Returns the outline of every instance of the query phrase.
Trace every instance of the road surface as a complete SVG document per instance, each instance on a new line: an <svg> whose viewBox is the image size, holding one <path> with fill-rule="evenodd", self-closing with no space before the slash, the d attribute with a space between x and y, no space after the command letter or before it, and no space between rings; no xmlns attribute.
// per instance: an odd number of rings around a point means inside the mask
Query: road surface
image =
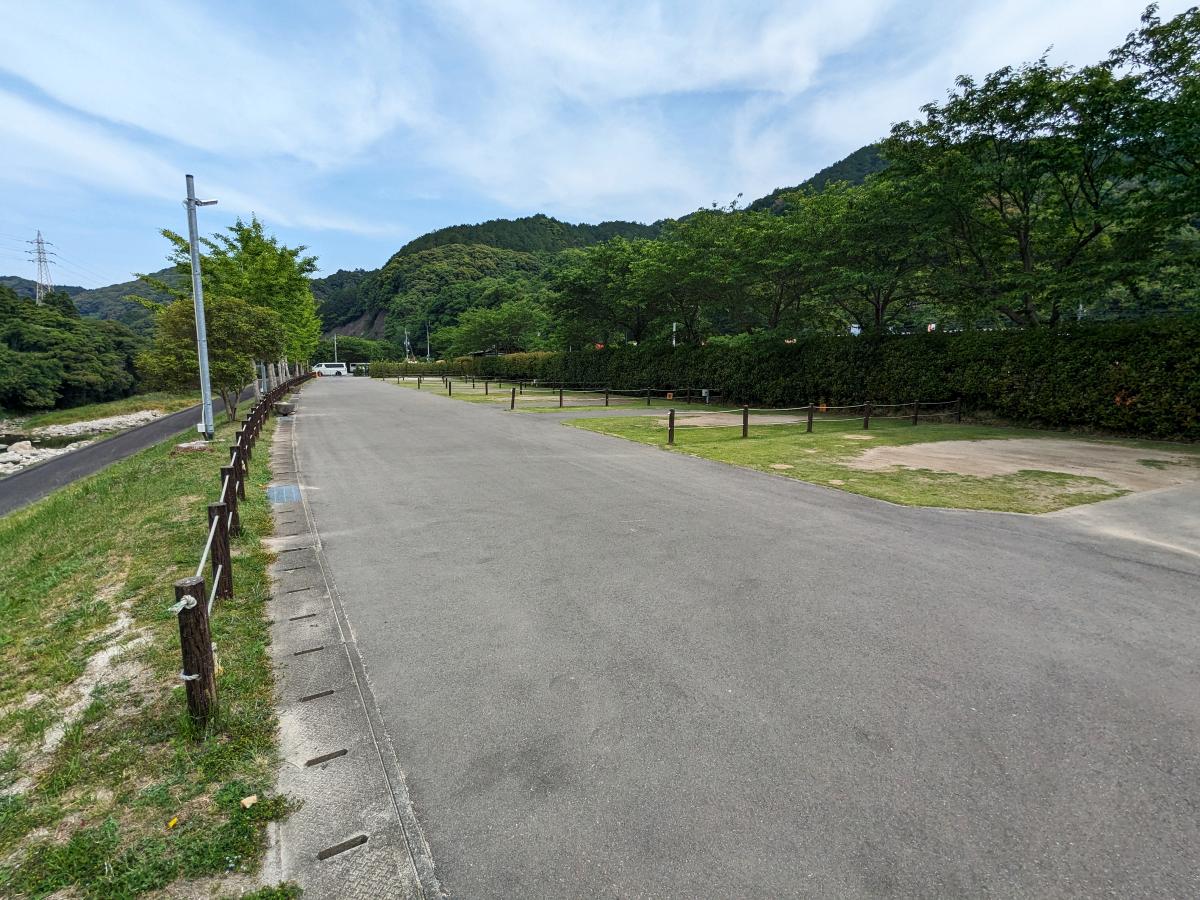
<svg viewBox="0 0 1200 900"><path fill-rule="evenodd" d="M185 431L192 432L201 415L201 407L196 405L123 432L89 446L67 453L0 479L0 516L27 505L68 484L99 471L111 464L157 444L167 438ZM221 398L213 397L214 414L223 412L224 406ZM253 395L252 387L242 393L242 401Z"/></svg>
<svg viewBox="0 0 1200 900"><path fill-rule="evenodd" d="M905 508L572 429L544 416L515 414L363 379L322 379L305 388L298 417L299 476L443 886L455 897L1101 896L1180 897L1200 895L1200 589L1200 559L1187 553L1085 531L1067 519Z"/></svg>

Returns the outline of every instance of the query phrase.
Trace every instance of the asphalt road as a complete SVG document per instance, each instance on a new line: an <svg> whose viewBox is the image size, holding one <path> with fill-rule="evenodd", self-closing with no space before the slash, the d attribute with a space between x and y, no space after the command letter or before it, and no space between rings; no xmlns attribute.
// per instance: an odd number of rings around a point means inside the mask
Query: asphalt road
<svg viewBox="0 0 1200 900"><path fill-rule="evenodd" d="M0 516L27 505L68 484L99 471L114 463L186 430L192 432L201 415L200 406L197 405L128 430L89 446L67 453L0 479ZM214 414L223 412L224 406L220 398L213 397ZM243 401L253 395L252 387L241 394Z"/></svg>
<svg viewBox="0 0 1200 900"><path fill-rule="evenodd" d="M301 481L443 885L456 897L1104 896L1189 897L1200 895L1200 559L1188 553L1085 531L1071 520L903 508L572 429L539 415L518 415L361 379L322 379L305 389L297 422Z"/></svg>

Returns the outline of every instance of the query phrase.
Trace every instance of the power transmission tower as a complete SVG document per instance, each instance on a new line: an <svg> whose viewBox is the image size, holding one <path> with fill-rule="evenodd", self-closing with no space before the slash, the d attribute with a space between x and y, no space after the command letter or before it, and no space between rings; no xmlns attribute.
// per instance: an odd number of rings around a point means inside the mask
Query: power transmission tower
<svg viewBox="0 0 1200 900"><path fill-rule="evenodd" d="M37 271L35 298L37 305L42 305L47 295L54 291L54 287L52 277L50 273L51 257L56 255L53 251L49 251L45 248L53 245L43 239L39 229L35 240L26 242L34 245L35 250L26 252L36 259Z"/></svg>

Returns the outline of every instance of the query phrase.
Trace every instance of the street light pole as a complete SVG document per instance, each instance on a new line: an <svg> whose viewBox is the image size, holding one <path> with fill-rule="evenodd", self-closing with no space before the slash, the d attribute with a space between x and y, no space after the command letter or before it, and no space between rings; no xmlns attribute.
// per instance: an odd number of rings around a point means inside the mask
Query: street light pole
<svg viewBox="0 0 1200 900"><path fill-rule="evenodd" d="M217 204L216 200L199 201L195 195L193 175L186 176L187 197L185 201L188 223L192 281L199 365L203 420L200 424L207 440L212 440L214 436L213 406L209 369L208 350L198 242L198 232L196 207Z"/></svg>

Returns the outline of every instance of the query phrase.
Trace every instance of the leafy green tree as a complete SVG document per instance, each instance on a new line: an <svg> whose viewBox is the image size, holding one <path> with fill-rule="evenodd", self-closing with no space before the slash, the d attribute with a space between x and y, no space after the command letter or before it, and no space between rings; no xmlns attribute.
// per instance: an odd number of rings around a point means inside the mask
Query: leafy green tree
<svg viewBox="0 0 1200 900"><path fill-rule="evenodd" d="M239 220L224 233L201 239L206 252L202 255L201 270L206 300L209 294L238 298L249 304L274 312L284 334L284 341L277 353L294 361L310 359L321 333L321 325L308 276L316 269L316 257L303 255L305 247L288 248L267 234L258 219L254 216L249 223ZM177 233L165 229L161 232L173 247L168 259L175 264L180 278L173 284L145 274L138 277L162 293L178 299L191 299L191 267L188 241Z"/></svg>
<svg viewBox="0 0 1200 900"><path fill-rule="evenodd" d="M19 297L7 287L0 287L0 406L19 409L67 407L120 398L133 392L136 385L133 359L142 341L118 323L84 319L65 311L58 295L51 294L49 303L41 305Z"/></svg>
<svg viewBox="0 0 1200 900"><path fill-rule="evenodd" d="M924 106L925 120L895 125L884 151L893 164L884 178L922 184L935 202L934 216L923 227L945 236L937 287L945 301L961 308L983 305L1022 325L1057 322L1064 309L1099 291L1112 278L1130 274L1152 254L1159 231L1139 215L1145 209L1119 133L1109 126L1123 98L1108 70L1095 68L1079 71L1048 64L1044 58L1035 63L990 73L980 84L963 76L945 104Z"/></svg>
<svg viewBox="0 0 1200 900"><path fill-rule="evenodd" d="M550 317L545 308L530 300L520 299L505 302L493 308L479 307L468 310L459 317L457 325L441 329L434 336L434 345L443 348L445 357L460 356L475 352L493 350L504 353L542 349L550 326Z"/></svg>
<svg viewBox="0 0 1200 900"><path fill-rule="evenodd" d="M238 299L214 293L205 297L205 315L208 343L210 379L213 389L223 400L230 421L236 419L238 399L242 390L255 376L254 361L278 359L286 345L286 334L275 311ZM199 371L194 308L190 300L176 300L160 309L157 315L156 330L152 348L138 357L138 367L147 381L165 389L181 390L199 387Z"/></svg>
<svg viewBox="0 0 1200 900"><path fill-rule="evenodd" d="M562 330L564 325L570 328L571 342L611 343L617 340L639 342L645 339L663 313L659 296L647 290L635 274L637 265L649 252L650 241L615 238L581 251L568 251L554 281L557 291L549 302Z"/></svg>

